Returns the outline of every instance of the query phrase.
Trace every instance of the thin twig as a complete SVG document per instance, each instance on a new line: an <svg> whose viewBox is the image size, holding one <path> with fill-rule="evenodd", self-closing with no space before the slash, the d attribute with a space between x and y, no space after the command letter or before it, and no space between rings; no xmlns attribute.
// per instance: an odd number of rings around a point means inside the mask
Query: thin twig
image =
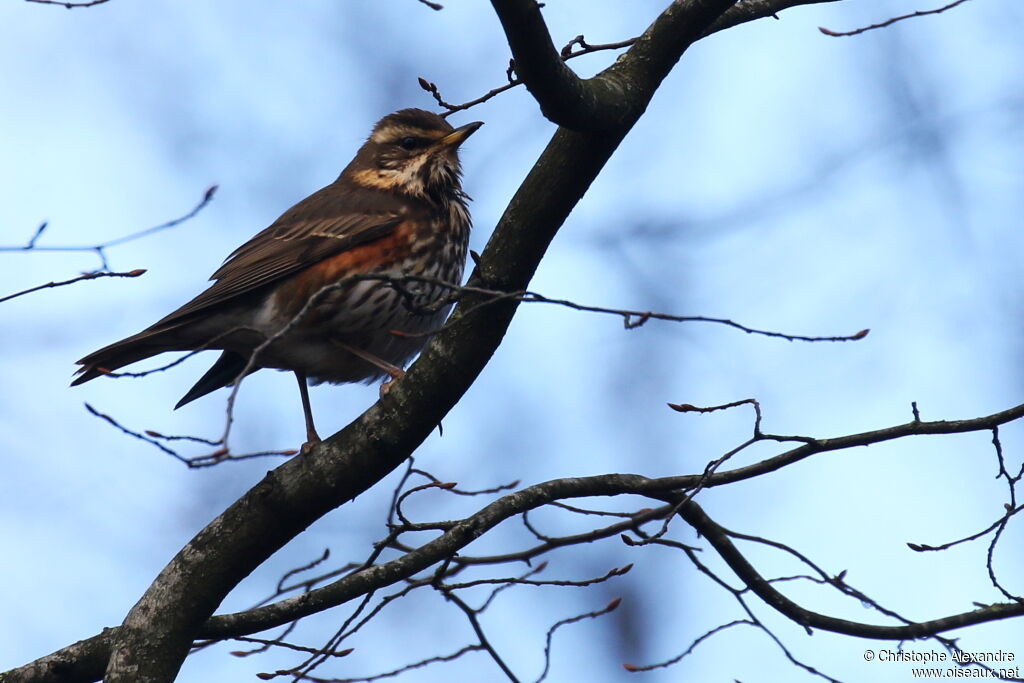
<svg viewBox="0 0 1024 683"><path fill-rule="evenodd" d="M137 432L123 425L112 417L97 410L85 402L85 407L89 413L103 420L128 435L152 445L191 468L195 469L213 466L225 461L239 461L270 456L285 457L295 455L295 449L271 450L247 453L239 455L232 454L223 446L210 453L194 457L186 457L162 443L160 440L183 440L215 445L219 443L199 437L184 436L166 437L149 429L142 433Z"/></svg>
<svg viewBox="0 0 1024 683"><path fill-rule="evenodd" d="M236 636L232 640L261 644L266 648L273 647L280 647L296 651L332 657L344 657L350 655L354 648L350 648L338 651L327 651L320 649L288 643L279 639L265 639L246 636ZM242 653L232 652L237 656L249 656L249 652Z"/></svg>
<svg viewBox="0 0 1024 683"><path fill-rule="evenodd" d="M455 652L447 655L440 655L428 658L382 673L364 677L346 678L320 679L304 675L301 680L316 681L326 681L330 683L369 683L387 678L393 678L411 670L422 668L431 664L452 661L457 659L470 652L479 651L483 649L479 644L472 644L463 647Z"/></svg>
<svg viewBox="0 0 1024 683"><path fill-rule="evenodd" d="M774 3L746 0L735 5L722 15L700 38L703 38L728 28L744 23L767 17L778 19L777 12L794 6L837 1L835 0L797 0L779 5ZM441 116L446 117L458 111L463 111L483 103L502 93L522 84L521 80L512 76L515 71L515 61L511 59L506 73L507 83L491 90L479 97L457 105L446 102L440 94L435 84L420 77L418 82L422 88L431 94L439 106L446 110ZM588 44L583 35L579 35L562 48L560 55L565 61L584 55L607 50L616 50L630 47L636 43L639 37L603 44ZM581 49L573 51L573 45L579 45Z"/></svg>
<svg viewBox="0 0 1024 683"><path fill-rule="evenodd" d="M968 0L955 0L955 1L939 8L930 10L916 11L910 14L898 16L877 24L874 24L849 31L839 32L822 27L817 28L822 33L831 37L845 37L857 35L873 30L884 28L901 21L914 18L930 15L939 14L956 7L966 2Z"/></svg>
<svg viewBox="0 0 1024 683"><path fill-rule="evenodd" d="M0 298L1 303L35 292L50 288L65 286L78 282L88 280L111 277L126 278L134 278L142 275L147 272L145 269L136 269L131 271L123 272L98 271L86 273L68 280L56 282L51 282L26 289Z"/></svg>
<svg viewBox="0 0 1024 683"><path fill-rule="evenodd" d="M72 2L65 0L27 0L25 1L39 4L56 5L62 6L68 9L90 7L106 3L110 0L88 0L81 2Z"/></svg>
<svg viewBox="0 0 1024 683"><path fill-rule="evenodd" d="M510 292L474 286L459 286L440 279L409 275L357 274L325 286L313 294L295 316L256 347L250 354L245 365L232 383L225 410L226 418L224 429L220 437L214 442L220 445L219 451L197 459L203 466L234 458L230 453L229 440L234 420L234 405L244 380L254 370L260 368L259 359L265 349L294 330L329 294L361 282L385 282L406 299L411 311L427 314L436 312L458 300L465 294L482 296L485 300L466 309L458 320L449 320L437 328L420 333L390 330L395 336L404 337L431 336L486 306L509 301L555 305L583 312L601 313L622 317L624 329L633 329L653 320L682 323L700 322L724 325L751 334L793 341L818 342L845 342L863 339L870 331L865 329L851 335L825 336L799 335L755 328L727 319L702 316L685 316L656 312L595 306L582 304L566 299L556 299L526 290ZM415 305L418 294L411 285L427 285L449 290L449 294L429 305ZM172 367L184 359L180 358L156 369L137 373L119 373L124 375L137 377ZM218 338L228 335L240 328L232 328L221 333ZM211 348L215 343L216 339L207 342L200 348ZM766 437L784 441L789 437Z"/></svg>
<svg viewBox="0 0 1024 683"><path fill-rule="evenodd" d="M513 683L518 683L519 680L493 647L485 634L477 616L477 611L473 609L458 596L452 592L442 590L442 594L453 603L464 613L479 641L479 647L489 655L509 680Z"/></svg>
<svg viewBox="0 0 1024 683"><path fill-rule="evenodd" d="M551 646L554 633L563 626L581 621L585 619L594 619L614 611L621 603L621 598L614 598L603 608L558 621L549 628L546 635L546 641L544 651L545 664L541 674L536 680L539 683L545 680L550 669L550 662Z"/></svg>
<svg viewBox="0 0 1024 683"><path fill-rule="evenodd" d="M747 619L740 619L719 625L704 633L693 640L685 650L671 659L653 664L645 665L622 664L627 671L634 672L643 672L671 666L677 663L689 655L703 642L716 634L740 625L758 626L757 622Z"/></svg>
<svg viewBox="0 0 1024 683"><path fill-rule="evenodd" d="M574 587L588 587L595 584L604 582L627 573L632 569L633 565L629 564L619 568L613 568L600 577L575 581L571 580L539 580L511 577L488 579L479 579L457 584L444 584L444 588L448 590L458 590L483 585L503 584L514 585ZM539 568L531 572L535 573Z"/></svg>
<svg viewBox="0 0 1024 683"><path fill-rule="evenodd" d="M441 116L446 117L456 112L465 110L485 102L500 94L520 85L522 81L514 77L515 64L511 59L506 73L507 83L491 90L477 98L457 105L446 102L441 96L436 84L421 77L417 79L420 87L431 94L439 106L446 110ZM562 48L560 55L564 61L595 52L625 48L630 46L636 42L637 38L632 38L622 41L604 44L587 44L583 35L579 35ZM581 49L576 51L571 50L574 45L579 45Z"/></svg>
<svg viewBox="0 0 1024 683"><path fill-rule="evenodd" d="M213 184L204 193L203 197L189 212L172 220L94 245L67 245L39 246L37 242L49 225L46 221L41 224L26 244L17 246L0 246L0 252L27 251L50 252L92 252L96 253L101 263L100 271L109 271L109 265L106 256L106 249L139 239L148 235L171 228L191 219L210 203L219 186ZM62 2L48 2L45 4L67 4ZM73 7L81 7L90 5L69 5ZM44 2L44 0L27 0L34 2Z"/></svg>

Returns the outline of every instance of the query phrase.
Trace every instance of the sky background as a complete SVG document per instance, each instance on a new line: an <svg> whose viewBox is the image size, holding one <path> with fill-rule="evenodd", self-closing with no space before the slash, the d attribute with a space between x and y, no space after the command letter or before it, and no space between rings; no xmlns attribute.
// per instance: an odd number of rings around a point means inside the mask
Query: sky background
<svg viewBox="0 0 1024 683"><path fill-rule="evenodd" d="M617 471L654 476L693 473L748 436L752 415L743 409L703 416L674 414L665 402L713 405L756 396L769 432L830 437L906 422L916 400L924 420L986 415L1021 402L1020 255L1024 246L1024 5L1006 0L975 0L948 12L849 38L827 38L816 28L851 29L928 6L875 0L800 8L713 36L691 48L558 235L530 288L586 304L729 318L750 326L810 336L873 332L856 344L805 344L752 336L719 325L654 323L626 332L616 317L524 305L482 377L416 455L417 465L468 490ZM416 77L434 81L449 102L469 100L504 82L509 50L489 4L451 1L438 13L413 0L112 1L76 11L8 0L0 10L0 245L22 245L47 220L39 245L92 245L183 215L216 183L217 197L193 221L108 251L113 270L148 269L142 278L97 280L18 298L0 307L0 438L5 463L0 485L0 671L116 625L178 548L276 463L260 459L195 471L87 414L84 401L135 429L217 437L224 422L224 393L170 410L210 362L204 356L148 378L67 387L76 358L147 326L200 291L225 256L295 202L334 179L379 117L401 107L434 107ZM988 434L915 439L815 457L769 476L699 494L710 516L731 529L788 543L883 604L915 620L933 619L1000 599L985 575L985 541L940 554L914 554L906 542L938 544L978 531L998 517L1007 499ZM764 634L748 629L719 634L674 668L630 676L620 666L672 659L707 629L743 616L734 600L702 576L676 550L630 548L613 539L551 555L543 578L588 578L632 562L627 576L586 589L516 588L499 597L483 619L494 644L523 680L535 680L543 666L544 633L553 622L625 598L615 615L568 626L555 635L550 681L808 681ZM481 250L507 202L555 129L521 87L450 120L487 122L464 147L465 188L474 198L473 249ZM438 597L425 594L395 603L350 644L357 653L316 673L324 677L368 675L458 649L474 638L462 616ZM221 611L240 610L269 595L280 574L331 549L333 566L364 558L380 536L395 476L295 539L228 597ZM236 453L298 447L305 434L293 378L265 371L247 379L238 400L232 447ZM863 662L863 650L884 644L802 630L751 597L755 610L800 660L840 680L909 681L909 665ZM557 46L582 33L595 44L637 36L664 5L664 0L549 0L543 10ZM0 296L98 267L95 253L0 252ZM241 680L300 661L289 652L239 659L227 654L237 643L205 650L185 662L180 681ZM377 387L325 387L311 391L320 434L334 433L375 401ZM404 681L501 680L485 656L473 654L406 674ZM820 588L794 582L785 594L829 615L884 624L882 617ZM974 651L1011 650L1024 659L1024 627L1018 622L969 628L960 645ZM1023 528L1010 524L994 562L1010 589L1024 592ZM420 520L456 519L485 503L432 491L409 503ZM467 552L506 552L531 544L514 520ZM291 640L317 647L349 612L340 610L307 621ZM804 572L777 552L743 546L764 576ZM551 535L582 530L589 521L545 510L530 518ZM1024 430L1014 424L1000 431L1009 466L1021 466ZM581 75L592 75L613 58L606 52L572 61ZM730 464L748 464L783 450L761 446ZM680 520L673 538L703 546ZM737 583L707 549L703 559ZM636 500L597 504L641 508Z"/></svg>

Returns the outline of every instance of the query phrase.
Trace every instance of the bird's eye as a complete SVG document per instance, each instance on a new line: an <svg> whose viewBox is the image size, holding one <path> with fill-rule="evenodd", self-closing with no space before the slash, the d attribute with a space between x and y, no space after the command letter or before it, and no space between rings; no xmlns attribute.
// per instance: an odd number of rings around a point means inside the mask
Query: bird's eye
<svg viewBox="0 0 1024 683"><path fill-rule="evenodd" d="M412 150L419 146L420 142L418 138L410 136L408 136L401 139L398 144L405 150Z"/></svg>

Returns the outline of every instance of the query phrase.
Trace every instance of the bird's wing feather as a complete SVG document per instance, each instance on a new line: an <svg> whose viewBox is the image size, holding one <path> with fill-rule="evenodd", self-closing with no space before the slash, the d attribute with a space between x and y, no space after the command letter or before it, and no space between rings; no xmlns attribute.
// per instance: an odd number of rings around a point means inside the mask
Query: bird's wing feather
<svg viewBox="0 0 1024 683"><path fill-rule="evenodd" d="M157 329L172 325L196 313L225 302L304 269L337 254L389 235L404 218L404 207L394 202L382 202L368 193L339 191L337 187L329 186L295 205L270 226L236 249L212 276L213 285L193 299L152 326Z"/></svg>
<svg viewBox="0 0 1024 683"><path fill-rule="evenodd" d="M128 364L174 348L175 343L167 343L166 335L188 322L193 315L237 298L302 270L332 256L391 234L407 215L409 206L384 194L344 185L340 180L300 202L287 211L270 226L236 249L213 275L214 284L190 301L153 325L132 336L103 348L78 361L83 366L73 384L85 382L108 370L114 370Z"/></svg>

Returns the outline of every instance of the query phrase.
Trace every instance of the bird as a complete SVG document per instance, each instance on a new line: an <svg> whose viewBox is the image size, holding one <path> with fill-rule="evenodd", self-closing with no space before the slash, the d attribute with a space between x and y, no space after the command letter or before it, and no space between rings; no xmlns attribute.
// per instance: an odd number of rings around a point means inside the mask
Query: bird
<svg viewBox="0 0 1024 683"><path fill-rule="evenodd" d="M409 107L383 117L335 181L292 206L273 223L233 251L211 277L212 285L176 310L140 332L82 357L72 385L79 385L138 361L172 351L221 350L219 358L177 404L176 409L265 367L293 372L298 382L308 445L319 443L309 399L308 384L372 382L387 377L382 393L404 374L402 369L446 318L465 266L471 222L467 195L462 188L458 147L483 124L479 120L456 128L438 114Z"/></svg>

